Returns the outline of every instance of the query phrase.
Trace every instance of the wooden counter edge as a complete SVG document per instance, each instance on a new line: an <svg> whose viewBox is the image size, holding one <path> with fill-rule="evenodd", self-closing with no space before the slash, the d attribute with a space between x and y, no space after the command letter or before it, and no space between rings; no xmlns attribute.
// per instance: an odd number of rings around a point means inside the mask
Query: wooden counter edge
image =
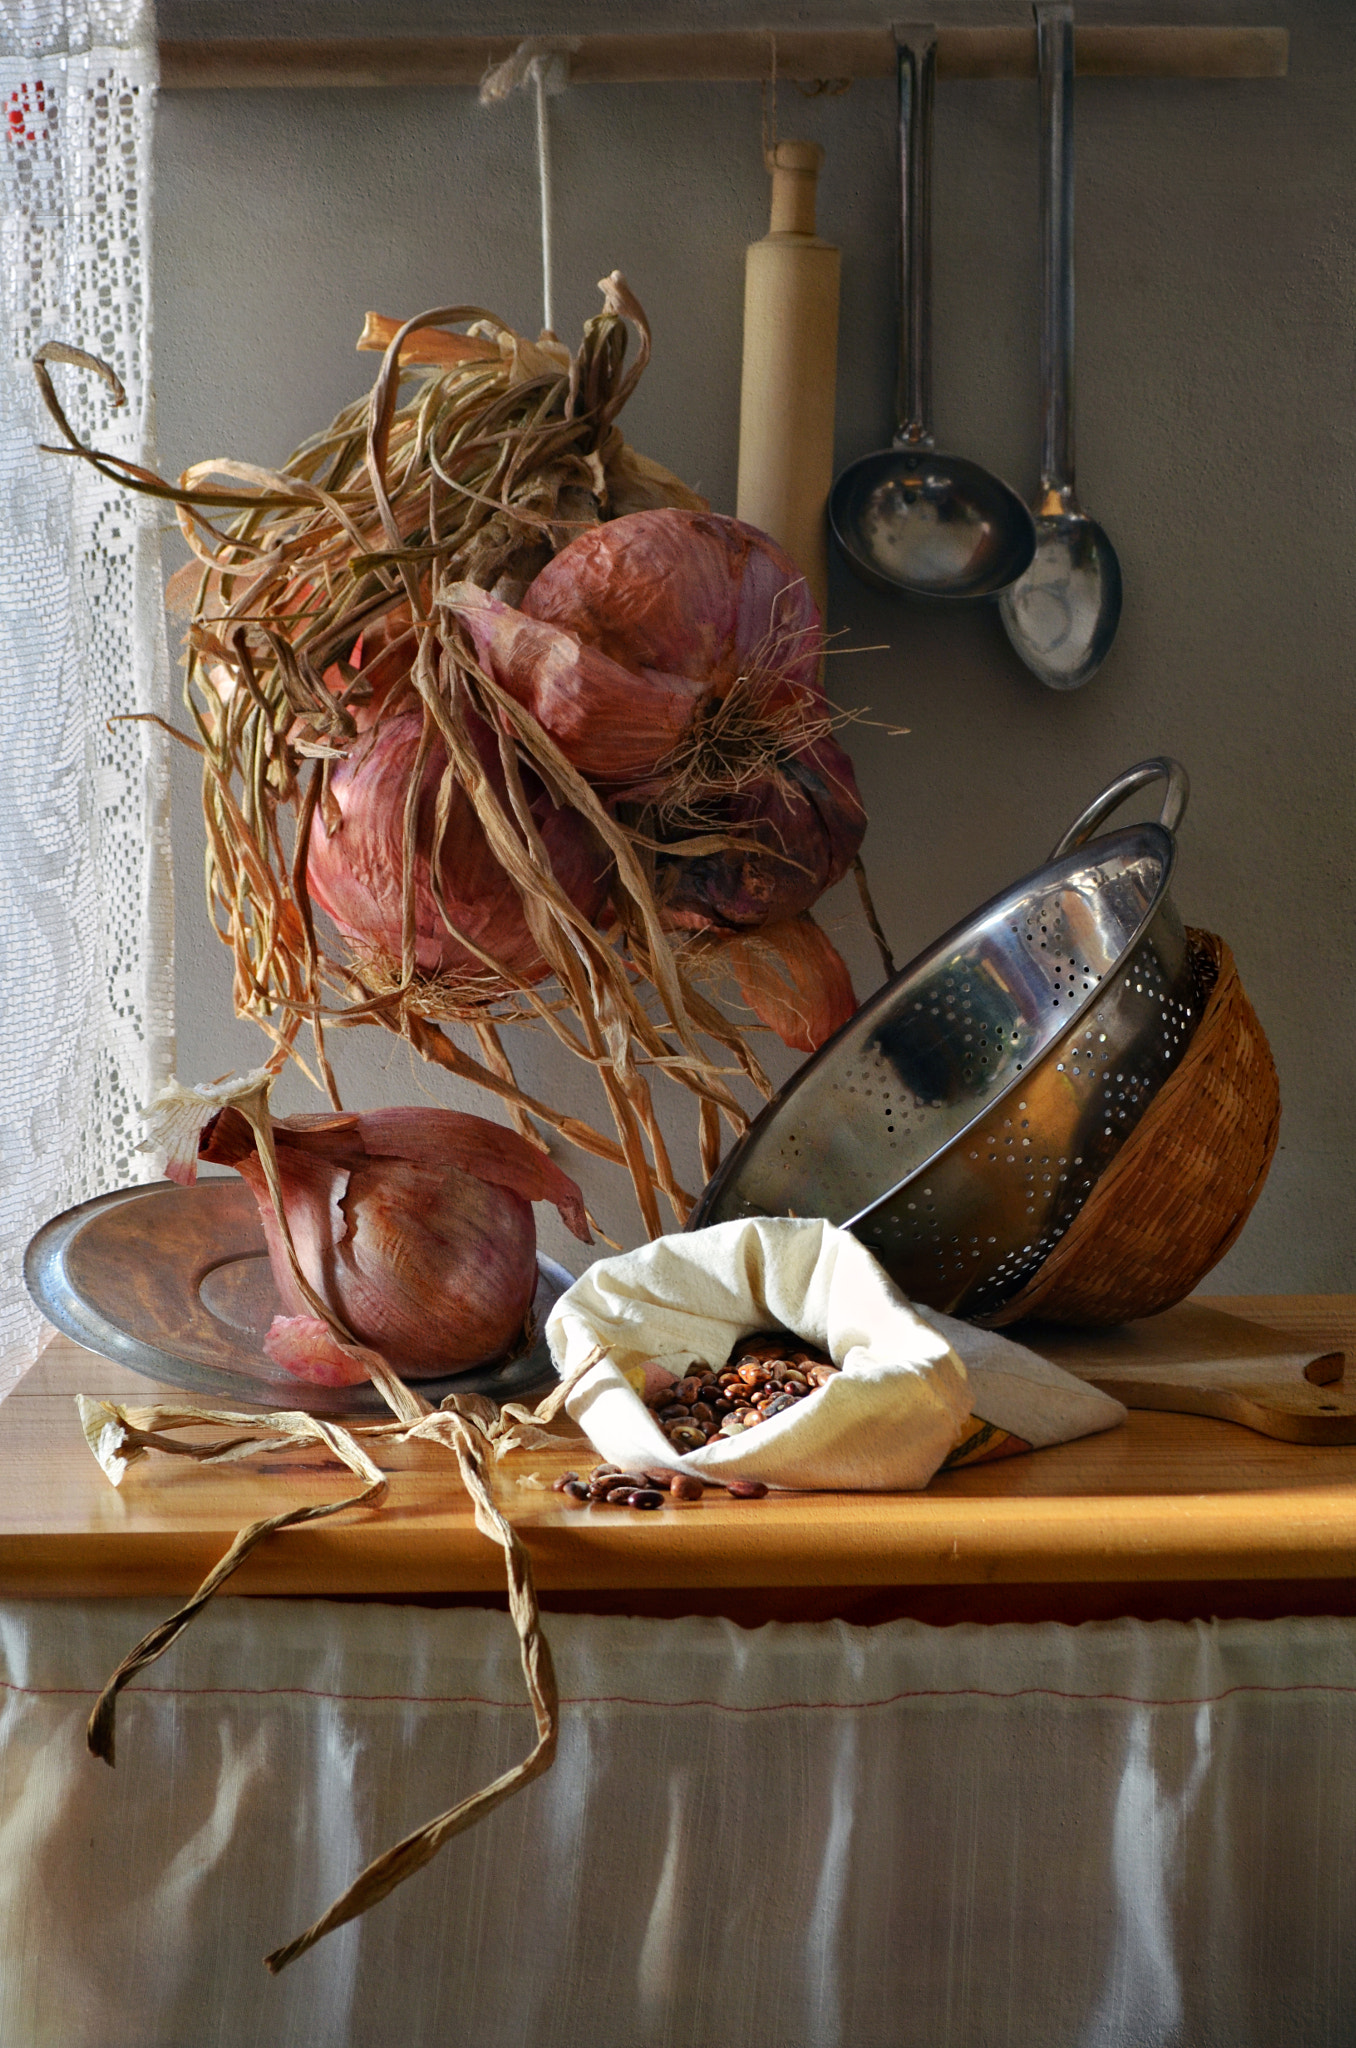
<svg viewBox="0 0 1356 2048"><path fill-rule="evenodd" d="M1084 1588L1093 1607L1097 1588L1275 1585L1329 1586L1336 1601L1356 1582L1356 1479L1326 1480L1315 1463L1301 1484L1286 1474L1243 1490L1005 1493L1003 1468L995 1468L996 1494L975 1491L976 1474L961 1475L963 1491L946 1487L915 1496L813 1496L740 1504L708 1500L696 1510L651 1516L569 1510L546 1495L504 1495L546 1597L627 1602L653 1597L714 1600L752 1588L787 1599L862 1589L914 1589L917 1600L967 1599L976 1612L993 1588ZM503 1563L496 1548L474 1533L467 1504L457 1517L429 1511L426 1500L403 1512L398 1479L388 1510L282 1532L261 1546L227 1590L266 1596L499 1600ZM208 1515L158 1527L129 1491L130 1527L105 1512L62 1529L18 1519L0 1538L0 1597L179 1597L193 1590L227 1547L234 1525ZM1304 1331L1305 1341L1350 1337L1356 1296L1215 1298L1244 1315ZM28 1383L49 1405L97 1363L78 1353ZM1076 1460L1079 1445L1037 1455ZM1199 1427L1234 1434L1235 1425L1214 1422ZM10 1399L26 1403L23 1381Z"/></svg>
<svg viewBox="0 0 1356 2048"><path fill-rule="evenodd" d="M591 1512L515 1518L542 1590L628 1591L696 1587L962 1586L1275 1579L1340 1580L1356 1577L1356 1488L1319 1486L1203 1496L976 1499L916 1497L903 1515L861 1497L851 1518L762 1514L758 1502L719 1512L585 1520ZM230 1583L236 1593L309 1596L495 1593L503 1586L501 1554L470 1528L409 1524L394 1515L286 1530L258 1549ZM8 1534L0 1542L0 1597L174 1595L191 1591L226 1548L221 1531L125 1530L111 1544L107 1532Z"/></svg>

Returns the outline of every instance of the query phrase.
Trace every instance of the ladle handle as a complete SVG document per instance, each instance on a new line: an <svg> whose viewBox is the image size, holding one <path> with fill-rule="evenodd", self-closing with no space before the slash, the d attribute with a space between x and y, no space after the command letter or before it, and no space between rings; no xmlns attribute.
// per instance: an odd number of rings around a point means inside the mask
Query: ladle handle
<svg viewBox="0 0 1356 2048"><path fill-rule="evenodd" d="M1153 757L1127 770L1104 790L1066 832L1049 857L1053 862L1085 844L1109 815L1137 791L1159 780L1165 780L1167 785L1159 820L1160 825L1170 833L1175 833L1185 812L1189 797L1189 779L1183 765L1169 757Z"/></svg>
<svg viewBox="0 0 1356 2048"><path fill-rule="evenodd" d="M1042 304L1041 356L1042 404L1041 494L1040 513L1051 517L1071 508L1074 479L1074 126L1074 8L1064 0L1041 1L1033 10L1036 19L1041 107L1040 213Z"/></svg>
<svg viewBox="0 0 1356 2048"><path fill-rule="evenodd" d="M937 33L934 26L908 23L894 26L897 60L900 205L899 271L899 352L895 446L931 448L931 176Z"/></svg>

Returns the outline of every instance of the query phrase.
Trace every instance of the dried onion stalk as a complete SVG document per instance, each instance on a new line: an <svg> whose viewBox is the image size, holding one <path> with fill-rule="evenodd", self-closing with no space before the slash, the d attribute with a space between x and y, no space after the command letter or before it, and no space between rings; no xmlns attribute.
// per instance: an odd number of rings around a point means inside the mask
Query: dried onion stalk
<svg viewBox="0 0 1356 2048"><path fill-rule="evenodd" d="M786 921L843 865L795 845L810 815L755 821L681 805L656 828L651 795L636 810L593 782L487 664L449 604L470 588L515 608L565 548L633 512L705 509L676 478L627 447L614 423L650 355L647 323L617 272L573 357L551 338L532 344L477 307L440 309L388 330L375 389L275 472L232 461L199 464L175 486L78 441L39 362L45 397L72 450L114 480L172 502L200 568L188 634L186 695L202 757L211 914L235 961L234 1003L275 1041L274 1067L312 1029L318 1078L339 1107L326 1030L376 1022L408 1039L424 1056L495 1094L539 1146L535 1121L630 1172L648 1234L660 1232L659 1193L682 1221L692 1198L675 1180L650 1091L655 1067L696 1098L705 1170L717 1163L721 1119L737 1134L748 1122L732 1080L769 1090L747 1036L702 989L679 926L725 915L715 900L692 916L672 875L696 878L709 862L757 860L800 883L768 894L761 916ZM348 791L384 747L400 758L405 784L397 871L387 830L381 859L346 863L366 883L380 865L376 916L358 915L340 884ZM617 1137L522 1091L498 1032L509 1021L539 1023L597 1072ZM495 914L481 918L455 888L469 821L496 876ZM803 804L783 746L766 749L761 763L783 806ZM816 723L799 751L812 763L835 745ZM745 768L736 779L745 807L760 778ZM316 921L317 904L333 912L338 943ZM640 337L636 360L626 365L625 322ZM807 675L802 712L823 716ZM56 346L46 359L102 365ZM843 818L814 841L843 838Z"/></svg>

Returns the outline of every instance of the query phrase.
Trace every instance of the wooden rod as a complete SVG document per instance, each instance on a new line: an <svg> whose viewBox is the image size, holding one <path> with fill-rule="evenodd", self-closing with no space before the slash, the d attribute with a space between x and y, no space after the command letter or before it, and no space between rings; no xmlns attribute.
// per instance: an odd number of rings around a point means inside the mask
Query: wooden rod
<svg viewBox="0 0 1356 2048"><path fill-rule="evenodd" d="M162 89L476 86L487 68L512 54L517 38L428 36L379 38L163 40L159 45ZM1235 79L1284 77L1288 66L1288 31L1278 27L1094 26L1076 30L1076 71L1084 77ZM756 83L770 76L773 34L742 30L680 34L604 35L584 37L568 59L572 84ZM891 76L896 62L890 29L782 30L775 35L777 76L803 82ZM1037 69L1034 27L941 27L938 32L938 74L943 80L1034 77Z"/></svg>

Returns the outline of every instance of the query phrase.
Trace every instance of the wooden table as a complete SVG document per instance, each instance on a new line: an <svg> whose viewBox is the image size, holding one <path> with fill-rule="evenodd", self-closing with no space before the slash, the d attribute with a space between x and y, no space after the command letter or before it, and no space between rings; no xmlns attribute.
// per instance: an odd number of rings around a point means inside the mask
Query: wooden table
<svg viewBox="0 0 1356 2048"><path fill-rule="evenodd" d="M943 1476L919 1495L789 1495L741 1504L720 1493L657 1513L566 1506L548 1483L562 1469L594 1460L583 1438L563 1437L561 1450L513 1454L499 1469L498 1494L529 1547L545 1608L654 1614L722 1612L741 1622L842 1617L865 1622L909 1615L931 1622L1356 1612L1356 1447L1314 1449L1277 1442L1225 1421L1138 1411L1124 1427L1081 1442ZM191 1592L244 1521L351 1491L350 1475L318 1455L272 1456L214 1469L151 1454L114 1490L85 1448L72 1396L79 1392L142 1404L161 1397L152 1384L59 1338L0 1408L0 1596L177 1596ZM429 1445L380 1451L393 1480L385 1506L281 1533L262 1544L230 1585L238 1594L413 1599L481 1603L502 1600L501 1553L477 1534L451 1458ZM1216 1305L1346 1349L1356 1372L1356 1296L1227 1298Z"/></svg>

